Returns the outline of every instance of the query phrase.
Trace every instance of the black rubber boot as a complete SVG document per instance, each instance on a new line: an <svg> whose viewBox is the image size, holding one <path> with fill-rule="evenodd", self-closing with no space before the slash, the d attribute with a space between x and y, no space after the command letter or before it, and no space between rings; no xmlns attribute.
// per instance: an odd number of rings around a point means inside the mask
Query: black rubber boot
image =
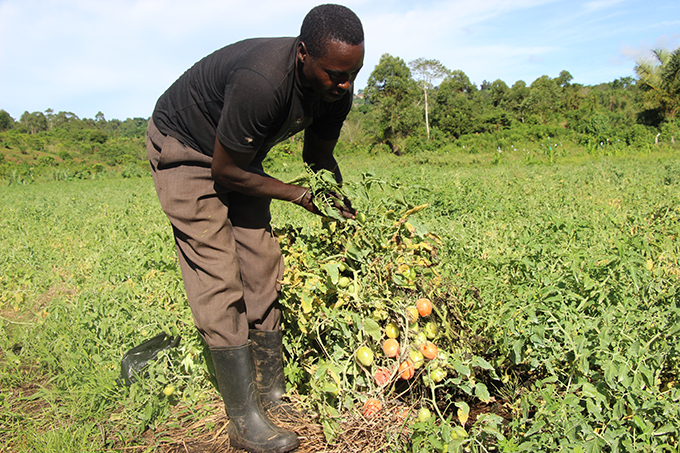
<svg viewBox="0 0 680 453"><path fill-rule="evenodd" d="M260 393L262 404L265 409L271 409L282 408L285 412L289 412L285 402L280 399L286 392L283 364L282 330L267 331L251 330L249 332L249 338L251 342L251 348L256 374L256 379Z"/></svg>
<svg viewBox="0 0 680 453"><path fill-rule="evenodd" d="M295 433L283 429L273 424L265 414L261 402L255 378L255 372L250 352L250 345L244 345L235 347L211 348L211 353L218 385L229 418L228 431L231 446L255 453L264 453L268 452L281 453L291 451L299 446L299 441Z"/></svg>

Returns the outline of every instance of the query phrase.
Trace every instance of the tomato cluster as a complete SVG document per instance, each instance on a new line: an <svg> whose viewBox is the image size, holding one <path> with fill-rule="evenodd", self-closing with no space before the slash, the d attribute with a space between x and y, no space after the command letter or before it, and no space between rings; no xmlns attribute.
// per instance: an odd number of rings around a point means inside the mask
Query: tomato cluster
<svg viewBox="0 0 680 453"><path fill-rule="evenodd" d="M442 357L437 342L439 331L432 308L423 295L437 288L441 280L434 268L438 238L411 216L425 209L427 205L411 206L398 186L390 186L390 191L382 190L386 185L367 174L364 181L349 196L364 215L344 222L321 219L320 225L312 224L277 232L286 263L286 272L283 278L281 303L292 316L283 320L284 328L292 333L286 337L287 349L303 355L298 362L291 364L291 376L299 376L299 380L290 384L310 387L313 397L328 407L354 409L361 413L367 398L378 398L386 405L397 386L422 384L421 377L429 374ZM408 305L412 320L407 320L403 314ZM417 333L410 325L419 325Z"/></svg>
<svg viewBox="0 0 680 453"><path fill-rule="evenodd" d="M437 346L436 342L439 336L439 327L433 316L433 305L429 298L421 297L416 300L415 304L404 307L403 314L403 319L388 319L382 329L382 339L379 345L384 355L377 357L379 364L375 366L376 356L372 349L366 345L362 345L355 351L356 361L369 371L372 369L372 376L376 386L380 389L385 388L389 383L399 381L409 381L418 375L426 385L439 383L445 379L447 375L446 359L447 355ZM400 323L404 328L400 328Z"/></svg>

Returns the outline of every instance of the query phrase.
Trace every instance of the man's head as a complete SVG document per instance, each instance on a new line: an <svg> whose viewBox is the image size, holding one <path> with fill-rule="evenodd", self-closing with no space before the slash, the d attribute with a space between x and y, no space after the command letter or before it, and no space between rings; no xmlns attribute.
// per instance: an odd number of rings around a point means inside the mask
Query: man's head
<svg viewBox="0 0 680 453"><path fill-rule="evenodd" d="M299 74L302 85L310 88L324 100L328 102L334 102L342 98L351 88L352 84L363 64L364 50L364 38L362 25L357 16L349 9L339 5L328 4L315 7L308 13L303 22L300 33L297 57L299 64Z"/></svg>
<svg viewBox="0 0 680 453"><path fill-rule="evenodd" d="M299 40L305 44L308 52L314 59L326 55L329 41L335 41L355 46L364 43L363 27L360 20L353 11L343 6L334 4L324 4L313 8L307 15L303 21L300 32Z"/></svg>

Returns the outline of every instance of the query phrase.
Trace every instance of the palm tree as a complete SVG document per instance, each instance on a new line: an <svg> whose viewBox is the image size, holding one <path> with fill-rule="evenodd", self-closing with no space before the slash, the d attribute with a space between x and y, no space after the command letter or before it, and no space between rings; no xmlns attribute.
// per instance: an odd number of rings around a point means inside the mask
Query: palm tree
<svg viewBox="0 0 680 453"><path fill-rule="evenodd" d="M639 78L639 83L641 88L646 94L646 100L649 107L660 109L665 118L673 120L680 110L680 48L671 53L671 52L665 49L657 49L653 51L654 60L639 60L636 62L635 71Z"/></svg>

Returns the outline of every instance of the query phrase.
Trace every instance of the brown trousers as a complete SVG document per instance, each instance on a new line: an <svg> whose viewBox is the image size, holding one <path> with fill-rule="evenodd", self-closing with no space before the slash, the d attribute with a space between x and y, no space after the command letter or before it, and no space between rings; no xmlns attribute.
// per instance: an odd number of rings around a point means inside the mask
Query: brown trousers
<svg viewBox="0 0 680 453"><path fill-rule="evenodd" d="M247 343L249 328L261 330L275 330L279 328L281 312L278 302L283 266L283 260L279 246L270 226L270 199L249 196L225 190L211 178L211 157L185 146L173 137L163 135L150 120L147 133L147 149L155 186L162 208L171 222L187 297L197 329L210 347L238 346Z"/></svg>

